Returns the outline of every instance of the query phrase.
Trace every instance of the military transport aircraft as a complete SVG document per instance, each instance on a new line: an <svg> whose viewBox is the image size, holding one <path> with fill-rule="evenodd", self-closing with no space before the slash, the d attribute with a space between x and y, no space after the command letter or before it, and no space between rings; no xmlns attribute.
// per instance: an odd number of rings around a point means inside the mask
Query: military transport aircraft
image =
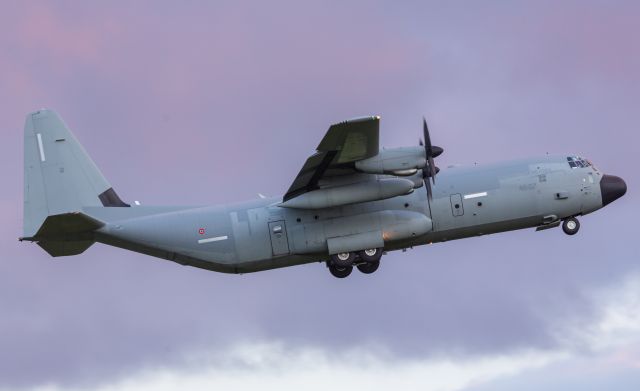
<svg viewBox="0 0 640 391"><path fill-rule="evenodd" d="M97 242L200 268L227 273L246 273L313 262L324 262L334 277L345 278L356 268L367 275L376 271L385 252L426 244L525 228L547 229L560 226L568 236L576 234L581 226L576 217L596 211L625 194L627 185L621 178L601 173L590 161L575 155L550 156L512 161L484 166L454 167L441 170L433 162L444 150L432 145L426 121L423 122L423 140L416 146L379 149L379 116L344 121L331 126L313 154L309 157L283 197L219 206L193 207L130 205L123 202L55 111L44 109L27 115L24 139L25 176L24 199L24 236L20 240L35 242L53 257L78 255Z"/></svg>

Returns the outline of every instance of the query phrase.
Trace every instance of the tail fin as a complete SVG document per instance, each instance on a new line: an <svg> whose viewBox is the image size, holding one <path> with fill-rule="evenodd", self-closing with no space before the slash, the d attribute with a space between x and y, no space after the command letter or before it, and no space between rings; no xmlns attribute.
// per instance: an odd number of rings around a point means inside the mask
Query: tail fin
<svg viewBox="0 0 640 391"><path fill-rule="evenodd" d="M24 133L24 236L31 240L46 241L41 228L50 216L67 215L82 211L82 207L95 206L129 206L122 201L56 112L49 110L41 110L27 115ZM66 232L57 232L58 236Z"/></svg>

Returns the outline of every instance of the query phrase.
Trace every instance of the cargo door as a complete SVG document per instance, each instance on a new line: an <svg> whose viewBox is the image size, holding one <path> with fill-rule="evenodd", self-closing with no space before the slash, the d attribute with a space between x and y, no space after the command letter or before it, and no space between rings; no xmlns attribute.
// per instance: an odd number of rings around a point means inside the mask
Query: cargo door
<svg viewBox="0 0 640 391"><path fill-rule="evenodd" d="M285 221L283 220L277 221L269 222L269 229L271 241L273 255L277 256L289 254L289 248L287 235Z"/></svg>
<svg viewBox="0 0 640 391"><path fill-rule="evenodd" d="M454 216L458 217L463 215L464 213L462 198L461 194L452 194L450 197L451 206L453 215Z"/></svg>

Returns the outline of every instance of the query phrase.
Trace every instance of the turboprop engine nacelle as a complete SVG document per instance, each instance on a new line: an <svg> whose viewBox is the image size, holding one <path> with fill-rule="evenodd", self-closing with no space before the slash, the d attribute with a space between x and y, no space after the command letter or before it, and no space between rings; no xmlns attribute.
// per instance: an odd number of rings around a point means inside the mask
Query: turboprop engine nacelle
<svg viewBox="0 0 640 391"><path fill-rule="evenodd" d="M425 149L421 146L416 146L412 147L403 147L384 149L379 152L376 156L355 162L356 169L362 172L372 174L387 174L399 176L409 176L415 174L418 169L422 169L426 164Z"/></svg>
<svg viewBox="0 0 640 391"><path fill-rule="evenodd" d="M409 179L399 178L391 178L387 179L380 179L341 186L333 187L311 191L303 194L279 204L279 206L283 207L299 209L317 209L340 206L350 204L370 201L381 200L411 193L414 189L415 183Z"/></svg>

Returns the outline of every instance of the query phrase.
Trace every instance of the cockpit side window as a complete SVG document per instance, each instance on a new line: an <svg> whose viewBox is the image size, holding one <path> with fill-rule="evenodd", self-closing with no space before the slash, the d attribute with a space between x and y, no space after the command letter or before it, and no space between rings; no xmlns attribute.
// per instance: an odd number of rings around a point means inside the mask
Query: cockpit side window
<svg viewBox="0 0 640 391"><path fill-rule="evenodd" d="M571 168L585 168L591 166L592 166L591 162L578 156L569 156L571 157L567 157L567 159L568 163Z"/></svg>

